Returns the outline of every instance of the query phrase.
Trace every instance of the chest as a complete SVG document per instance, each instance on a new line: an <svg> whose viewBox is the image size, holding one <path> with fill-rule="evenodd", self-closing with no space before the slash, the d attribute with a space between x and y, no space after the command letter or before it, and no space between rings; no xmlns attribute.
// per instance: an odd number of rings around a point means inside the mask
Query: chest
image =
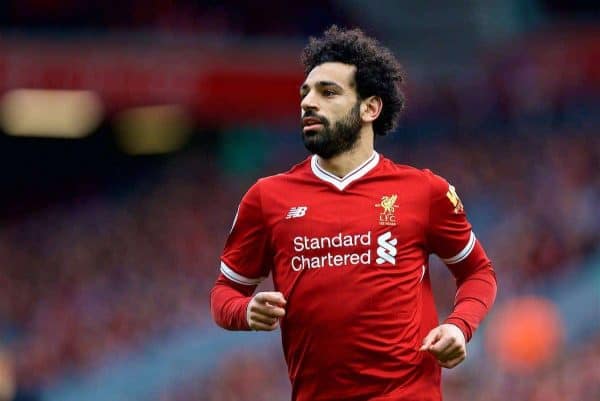
<svg viewBox="0 0 600 401"><path fill-rule="evenodd" d="M335 249L366 249L383 242L395 243L396 249L422 242L424 237L424 227L428 218L428 204L419 193L408 191L400 185L384 187L366 186L346 191L333 190L329 188L311 189L291 189L281 196L272 199L266 216L273 248L280 251L308 252L315 255Z"/></svg>

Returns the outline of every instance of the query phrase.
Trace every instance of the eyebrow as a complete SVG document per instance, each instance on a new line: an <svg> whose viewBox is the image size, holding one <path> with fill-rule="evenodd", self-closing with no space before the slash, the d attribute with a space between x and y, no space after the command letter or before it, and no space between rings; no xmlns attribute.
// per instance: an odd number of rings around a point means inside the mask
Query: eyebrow
<svg viewBox="0 0 600 401"><path fill-rule="evenodd" d="M340 90L344 89L338 84L332 81L319 81L314 85L317 87L322 87L333 86ZM304 92L304 91L308 90L309 86L308 84L304 83L300 88L300 92Z"/></svg>

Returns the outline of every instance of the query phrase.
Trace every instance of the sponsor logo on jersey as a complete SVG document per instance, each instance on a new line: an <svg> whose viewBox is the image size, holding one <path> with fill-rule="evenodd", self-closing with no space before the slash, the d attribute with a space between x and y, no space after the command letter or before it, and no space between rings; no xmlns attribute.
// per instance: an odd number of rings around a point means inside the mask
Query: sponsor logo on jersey
<svg viewBox="0 0 600 401"><path fill-rule="evenodd" d="M377 250L377 254L378 258L376 260L377 264L383 264L387 263L395 265L395 257L397 254L397 239L393 238L391 232L388 231L378 237L377 242L378 246Z"/></svg>
<svg viewBox="0 0 600 401"><path fill-rule="evenodd" d="M294 237L292 242L294 255L291 259L291 267L293 271L298 272L304 270L339 267L346 267L356 265L371 265L374 241L372 241L372 231L360 234L349 234L339 233L332 236L314 237L298 236ZM375 251L377 255L375 263L379 265L389 264L394 266L398 240L392 237L392 233L388 231L377 237L376 243L377 247Z"/></svg>
<svg viewBox="0 0 600 401"><path fill-rule="evenodd" d="M291 259L291 266L293 270L297 272L302 270L315 269L327 267L342 267L361 264L366 265L371 265L371 230L363 234L347 234L339 233L333 236L315 237L297 236L293 238L293 250L296 254ZM318 253L318 256L308 256L311 254Z"/></svg>
<svg viewBox="0 0 600 401"><path fill-rule="evenodd" d="M306 212L308 208L307 206L299 206L295 207L292 207L288 212L285 218L286 219L297 218L305 216Z"/></svg>
<svg viewBox="0 0 600 401"><path fill-rule="evenodd" d="M464 208L462 202L458 196L456 192L455 187L451 185L449 185L449 189L447 193L446 194L447 197L450 201L454 208L454 213L456 214L460 213L464 211Z"/></svg>
<svg viewBox="0 0 600 401"><path fill-rule="evenodd" d="M392 195L386 196L387 195L382 196L380 203L375 205L377 207L383 208L379 216L379 225L394 226L398 223L396 223L395 209L399 207L395 204L397 200L397 193Z"/></svg>

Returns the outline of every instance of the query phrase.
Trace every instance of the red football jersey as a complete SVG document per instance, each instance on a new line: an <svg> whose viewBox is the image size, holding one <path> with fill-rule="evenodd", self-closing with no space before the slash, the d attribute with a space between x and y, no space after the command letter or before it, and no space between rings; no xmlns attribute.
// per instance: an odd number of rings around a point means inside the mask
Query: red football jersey
<svg viewBox="0 0 600 401"><path fill-rule="evenodd" d="M281 321L282 343L292 385L292 399L299 401L339 400L440 400L440 367L432 354L417 351L428 332L438 324L429 280L428 263L429 253L436 253L451 269L457 279L459 287L454 311L446 321L459 326L468 340L493 301L495 294L495 279L490 262L476 239L453 187L445 180L429 171L396 164L375 152L372 157L342 179L322 169L314 156L297 165L288 172L259 180L243 197L221 259L221 277L212 293L213 313L218 323L229 329L246 329L245 308L256 285L271 273L275 289L282 292L287 301L285 317ZM237 306L231 302L232 294L241 294ZM219 292L223 286L233 288L238 292Z"/></svg>

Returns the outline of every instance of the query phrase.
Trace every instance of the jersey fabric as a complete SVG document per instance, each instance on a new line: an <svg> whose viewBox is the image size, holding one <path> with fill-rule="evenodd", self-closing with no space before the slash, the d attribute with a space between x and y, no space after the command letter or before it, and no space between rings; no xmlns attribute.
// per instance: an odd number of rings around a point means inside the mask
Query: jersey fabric
<svg viewBox="0 0 600 401"><path fill-rule="evenodd" d="M247 191L241 203L221 258L221 274L211 293L212 313L218 324L228 329L248 329L246 309L256 285L271 273L275 289L283 294L287 301L285 317L280 320L283 347L292 386L292 401L370 400L441 401L439 364L430 353L418 351L424 338L438 323L429 279L428 258L431 253L438 254L455 276L458 287L454 310L445 322L458 325L468 341L494 300L496 291L495 276L490 262L474 234L454 189L447 181L429 171L396 164L375 152L370 158L342 179L320 168L315 155L285 173L261 179Z"/></svg>

